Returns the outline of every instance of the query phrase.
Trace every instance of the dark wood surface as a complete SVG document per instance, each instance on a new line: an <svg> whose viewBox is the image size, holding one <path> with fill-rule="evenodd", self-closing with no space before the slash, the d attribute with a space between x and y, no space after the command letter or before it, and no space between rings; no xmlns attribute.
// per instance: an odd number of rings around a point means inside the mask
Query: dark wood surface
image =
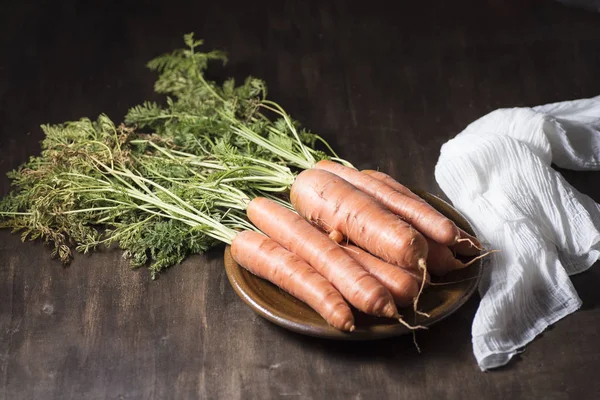
<svg viewBox="0 0 600 400"><path fill-rule="evenodd" d="M361 168L379 167L406 183L441 195L432 175L441 145L472 121L496 108L534 105L600 94L600 14L567 7L552 1L442 1L410 2L282 1L260 2L146 1L143 6L130 1L4 1L0 9L0 194L7 194L9 181L4 174L39 152L40 125L106 113L119 120L130 107L146 99L159 99L152 91L153 75L143 65L159 53L181 46L181 35L192 30L210 46L230 53L228 68L210 70L213 78L254 75L268 80L270 95L307 126L331 141L340 154ZM470 328L478 303L477 295L453 316L417 336L423 353L417 354L410 336L365 343L336 342L305 337L280 329L255 315L233 292L223 271L222 249L190 258L152 282L145 270L132 271L117 250L77 257L68 268L50 258L50 250L41 243L21 243L18 235L0 231L0 399L271 399L280 398L353 399L409 398L413 399L598 398L600 359L600 303L598 267L573 278L584 302L583 309L554 325L508 366L486 374L479 371L472 354ZM579 189L600 201L599 174L564 171L565 176Z"/></svg>

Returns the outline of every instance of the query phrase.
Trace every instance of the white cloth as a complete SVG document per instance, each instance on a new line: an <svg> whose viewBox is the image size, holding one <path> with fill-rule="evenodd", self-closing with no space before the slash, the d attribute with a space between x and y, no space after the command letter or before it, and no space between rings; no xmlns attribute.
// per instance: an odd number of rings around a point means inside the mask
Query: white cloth
<svg viewBox="0 0 600 400"><path fill-rule="evenodd" d="M528 343L550 325L578 309L581 301L568 276L587 270L600 256L600 205L571 186L551 165L574 170L600 170L600 96L593 98L558 103L529 108L498 109L470 124L465 130L442 146L435 173L438 184L454 205L471 223L477 235L488 248L501 250L489 256L479 288L481 301L473 322L472 331L473 352L480 368L486 370L504 365Z"/></svg>

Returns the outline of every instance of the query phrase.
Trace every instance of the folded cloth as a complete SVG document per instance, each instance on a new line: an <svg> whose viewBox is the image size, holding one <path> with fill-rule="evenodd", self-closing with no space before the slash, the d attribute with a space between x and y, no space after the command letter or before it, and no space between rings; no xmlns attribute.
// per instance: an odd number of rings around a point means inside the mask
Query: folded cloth
<svg viewBox="0 0 600 400"><path fill-rule="evenodd" d="M473 353L482 371L504 365L528 343L550 325L578 309L581 301L568 276L587 270L600 256L600 205L571 186L551 165L574 170L600 170L600 96L593 98L551 104L530 108L498 109L470 124L465 130L442 146L435 173L438 184L454 205L469 221L477 235L487 247L501 251L489 255L489 262L484 268L479 290L481 301L472 326Z"/></svg>

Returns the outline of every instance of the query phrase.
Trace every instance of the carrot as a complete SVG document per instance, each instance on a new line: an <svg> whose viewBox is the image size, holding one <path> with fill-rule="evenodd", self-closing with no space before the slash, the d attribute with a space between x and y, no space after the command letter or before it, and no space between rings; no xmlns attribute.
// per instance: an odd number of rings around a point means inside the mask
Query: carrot
<svg viewBox="0 0 600 400"><path fill-rule="evenodd" d="M419 292L419 286L413 276L406 271L397 266L388 263L353 245L344 246L346 252L381 283L392 295L398 307L404 307L413 303Z"/></svg>
<svg viewBox="0 0 600 400"><path fill-rule="evenodd" d="M481 244L476 237L473 236L463 230L459 228L460 238L458 242L450 247L455 253L465 256L474 256L480 254L482 248Z"/></svg>
<svg viewBox="0 0 600 400"><path fill-rule="evenodd" d="M329 232L329 238L335 242L339 244L343 239L344 238L342 233L336 230L331 230L333 231Z"/></svg>
<svg viewBox="0 0 600 400"><path fill-rule="evenodd" d="M446 246L427 238L429 249L427 260L428 270L435 275L442 276L452 271L468 267L477 260L482 258L498 250L492 250L478 256L465 263L464 263L455 257L451 249Z"/></svg>
<svg viewBox="0 0 600 400"><path fill-rule="evenodd" d="M264 235L253 231L241 231L233 240L231 246L231 253L234 260L252 273L271 282L308 305L318 313L332 326L343 331L351 331L355 330L354 318L350 308L341 295L329 282L305 261L293 253L288 251L276 242Z"/></svg>
<svg viewBox="0 0 600 400"><path fill-rule="evenodd" d="M332 230L329 234L329 238L339 244L344 240L344 236L340 232L336 230ZM405 273L410 275L416 280L418 284L421 284L423 278L422 273L415 273L414 271L402 268L402 270ZM401 268L395 265L390 264L366 252L370 258L365 257L363 260L366 263L371 258L378 262L382 262L395 268ZM365 265L361 260L356 260L369 272L370 266ZM430 284L430 277L428 273L426 275L426 285ZM349 247L359 249L358 247L350 245L348 242L344 247ZM372 268L376 268L374 265ZM361 248L360 250L364 252Z"/></svg>
<svg viewBox="0 0 600 400"><path fill-rule="evenodd" d="M427 238L429 251L427 259L428 269L431 274L439 276L443 276L450 271L463 268L464 264L459 260L455 258L451 250L446 246Z"/></svg>
<svg viewBox="0 0 600 400"><path fill-rule="evenodd" d="M408 188L400 183L390 176L380 171L372 170L362 170L361 172L368 175L389 186L395 190L405 195L421 202L426 202L422 198L413 192Z"/></svg>
<svg viewBox="0 0 600 400"><path fill-rule="evenodd" d="M459 238L456 244L452 245L453 250L460 255L471 256L477 255L482 249L480 242L473 236L466 232L462 229L457 227L459 232ZM362 172L384 183L393 189L405 195L421 202L425 204L432 209L434 208L423 199L390 176L382 172L373 170L363 170Z"/></svg>
<svg viewBox="0 0 600 400"><path fill-rule="evenodd" d="M289 251L296 254L307 262L330 282L345 298L348 302L361 311L368 314L393 318L399 318L398 313L391 294L372 276L340 247L317 228L291 210L267 198L256 197L248 205L246 211L248 217L255 226Z"/></svg>
<svg viewBox="0 0 600 400"><path fill-rule="evenodd" d="M428 205L423 201L399 192L386 184L372 177L357 170L329 160L323 160L316 163L315 168L326 170L341 177L380 202L391 211L403 218L423 234L441 243L449 245L455 244L459 237L459 231L455 224L432 207Z"/></svg>
<svg viewBox="0 0 600 400"><path fill-rule="evenodd" d="M336 229L355 244L386 261L404 268L415 270L426 270L427 243L424 237L411 226L395 215L374 199L343 179L329 172L318 169L309 169L301 172L296 178L290 192L291 202L300 215L329 232Z"/></svg>

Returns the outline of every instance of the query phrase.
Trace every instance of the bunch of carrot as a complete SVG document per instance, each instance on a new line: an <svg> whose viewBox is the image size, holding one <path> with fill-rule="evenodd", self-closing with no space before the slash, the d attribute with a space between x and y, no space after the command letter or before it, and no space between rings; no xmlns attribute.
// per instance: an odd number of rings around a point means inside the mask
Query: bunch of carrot
<svg viewBox="0 0 600 400"><path fill-rule="evenodd" d="M154 59L149 65L161 73L155 89L170 96L165 109L151 102L131 109L122 125L117 127L104 115L96 123L86 120L45 128L44 153L13 174L16 192L0 203L0 215L7 220L0 225L55 242L55 250L64 262L70 258L67 235L83 252L100 244L118 243L141 266L147 261L146 254L159 255L161 268L180 261L187 253L204 251L213 244L206 238L230 244L233 258L252 273L268 280L312 307L334 328L351 332L356 328L351 307L367 314L404 321L397 308L413 305L416 313L420 294L432 275L441 275L470 265L462 263L455 255L480 257L481 244L395 179L379 171L359 171L338 156L320 136L299 129L281 107L265 98L266 86L260 81L249 77L239 88L229 80L221 87L205 80L203 74L209 59L225 59L221 52L200 53L196 48L202 43L186 35L187 48ZM330 155L315 149L316 143L324 144ZM173 237L195 243L174 244ZM152 135L138 133L143 128L154 130ZM151 223L162 231L148 228Z"/></svg>
<svg viewBox="0 0 600 400"><path fill-rule="evenodd" d="M481 247L476 239L465 232L419 197L386 174L375 171L361 171L330 161L320 161L315 166L300 173L291 187L290 198L294 211L264 197L257 197L250 201L246 210L248 218L264 235L247 231L240 232L232 242L232 255L237 262L253 273L270 281L311 306L331 325L341 330L350 331L355 329L354 320L349 305L367 314L402 320L397 307L405 307L416 302L421 289L428 279L427 272L438 275L468 266L454 256L454 252L468 256L477 255Z"/></svg>

